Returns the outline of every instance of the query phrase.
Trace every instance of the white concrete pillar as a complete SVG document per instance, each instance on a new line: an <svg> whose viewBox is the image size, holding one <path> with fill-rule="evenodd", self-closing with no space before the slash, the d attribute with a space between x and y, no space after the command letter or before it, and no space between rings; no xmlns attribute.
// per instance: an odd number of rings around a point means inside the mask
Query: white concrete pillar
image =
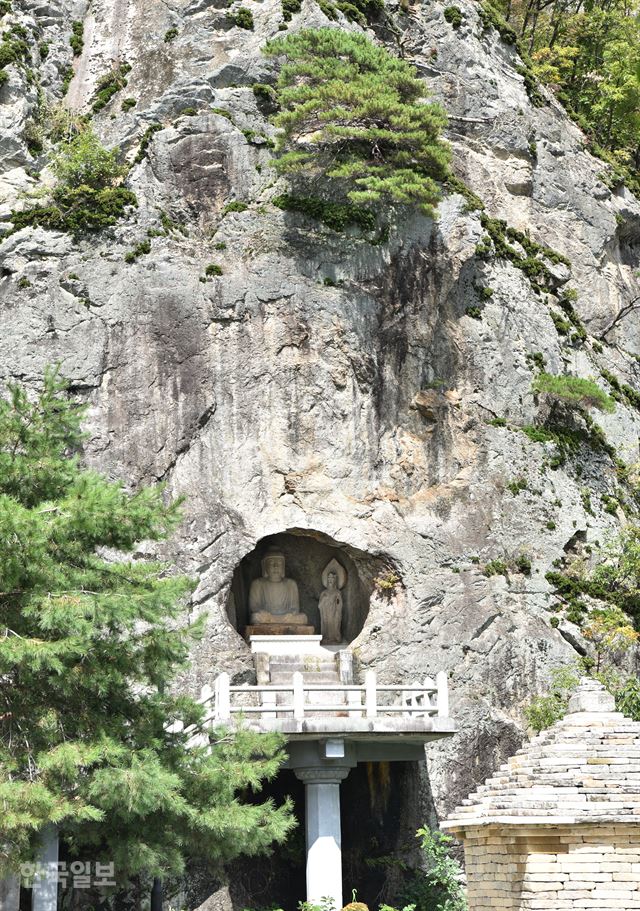
<svg viewBox="0 0 640 911"><path fill-rule="evenodd" d="M58 829L52 825L48 825L41 832L41 848L36 858L36 862L42 875L36 875L33 882L32 901L32 911L57 911L58 871Z"/></svg>
<svg viewBox="0 0 640 911"><path fill-rule="evenodd" d="M350 769L346 767L316 767L295 769L295 775L305 783L306 813L306 842L307 858L306 869L307 901L318 905L322 899L329 898L335 911L343 907L340 802L340 782L347 777Z"/></svg>
<svg viewBox="0 0 640 911"><path fill-rule="evenodd" d="M17 876L12 876L0 881L0 911L19 911L20 897L20 878Z"/></svg>

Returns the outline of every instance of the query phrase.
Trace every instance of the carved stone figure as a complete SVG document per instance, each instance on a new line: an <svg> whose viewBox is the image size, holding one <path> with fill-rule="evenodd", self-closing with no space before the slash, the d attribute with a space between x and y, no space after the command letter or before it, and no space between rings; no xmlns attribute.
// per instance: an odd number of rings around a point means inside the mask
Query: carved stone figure
<svg viewBox="0 0 640 911"><path fill-rule="evenodd" d="M299 611L299 596L297 582L285 576L285 557L278 549L271 548L262 560L262 578L255 579L251 584L249 597L250 620L252 625L269 624L305 625L309 622L307 616Z"/></svg>
<svg viewBox="0 0 640 911"><path fill-rule="evenodd" d="M319 610L321 622L322 643L327 644L339 644L342 640L342 623L343 601L340 588L344 586L346 579L346 570L333 558L323 572L322 580L325 587L319 598Z"/></svg>

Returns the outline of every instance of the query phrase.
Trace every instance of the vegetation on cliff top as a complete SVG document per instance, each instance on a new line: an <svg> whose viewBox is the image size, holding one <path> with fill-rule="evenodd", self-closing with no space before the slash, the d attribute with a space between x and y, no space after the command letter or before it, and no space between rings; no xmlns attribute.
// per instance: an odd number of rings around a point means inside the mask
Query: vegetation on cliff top
<svg viewBox="0 0 640 911"><path fill-rule="evenodd" d="M424 103L425 83L416 76L415 69L363 35L335 29L309 29L269 42L265 49L267 54L287 58L280 71L276 91L280 110L272 119L281 130L276 166L283 174L304 176L318 190L334 196L339 201L365 206L384 202L397 205L414 205L430 215L440 197L439 184L449 177L450 150L440 136L446 120L443 108L438 103Z"/></svg>
<svg viewBox="0 0 640 911"><path fill-rule="evenodd" d="M520 46L531 55L534 73L555 91L559 99L591 138L591 149L613 165L613 181L624 179L635 193L640 192L640 5L637 0L594 0L586 4L575 0L492 0L504 16Z"/></svg>

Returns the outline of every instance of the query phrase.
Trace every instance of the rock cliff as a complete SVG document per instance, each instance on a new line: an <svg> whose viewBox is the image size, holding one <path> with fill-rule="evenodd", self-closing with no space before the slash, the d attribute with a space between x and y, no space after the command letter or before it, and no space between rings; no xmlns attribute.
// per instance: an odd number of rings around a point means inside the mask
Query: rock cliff
<svg viewBox="0 0 640 911"><path fill-rule="evenodd" d="M172 495L186 495L184 524L165 554L200 580L190 611L208 613L207 637L197 646L187 686L197 688L224 668L245 680L253 673L249 651L225 612L234 569L262 538L287 531L345 549L372 590L369 614L353 645L361 669L374 667L387 682L448 670L459 736L429 750L431 787L438 812L451 808L513 751L523 736L522 706L548 679L549 668L573 659L581 646L579 630L564 618L551 625L556 595L544 575L562 560L585 558L620 525L620 481L612 453L631 466L638 458L638 413L630 396L620 395L614 415L593 414L609 445L582 426L573 449L558 459L558 445L522 430L543 422L550 405L530 391L536 367L594 378L611 392L603 373L633 387L640 378L640 321L636 312L640 203L621 186L612 186L603 163L590 155L583 136L548 93L533 105L517 52L481 19L478 3L459 0L462 22L454 29L440 2L388 5L389 21L376 24L370 34L410 60L447 109L455 172L486 205L486 214L512 227L513 256L497 256L486 235L501 230L457 192L443 198L436 221L407 214L374 239L354 228L337 233L304 215L281 210L271 201L287 187L270 166L272 129L255 84L273 82L276 66L260 49L284 22L280 0L246 0L255 29L238 28L224 0L16 0L2 24L18 23L29 32L30 66L8 66L9 80L0 90L0 215L25 205L25 194L47 179L46 158L28 141L45 99L61 100L65 75L74 67L65 102L76 111L88 112L100 77L127 62L127 83L92 119L107 146L119 145L132 165L127 181L140 203L127 218L102 234L81 238L31 227L9 234L1 243L0 375L37 384L45 366L58 360L73 389L89 403L87 459L130 485L163 480ZM557 295L541 292L522 267L529 240L546 247L547 281ZM288 27L332 25L313 0L305 0ZM84 46L75 58L68 43L73 21L82 21ZM569 320L558 302L568 287L578 292ZM400 578L387 592L372 580L383 572ZM125 263L125 255L148 238L151 251Z"/></svg>

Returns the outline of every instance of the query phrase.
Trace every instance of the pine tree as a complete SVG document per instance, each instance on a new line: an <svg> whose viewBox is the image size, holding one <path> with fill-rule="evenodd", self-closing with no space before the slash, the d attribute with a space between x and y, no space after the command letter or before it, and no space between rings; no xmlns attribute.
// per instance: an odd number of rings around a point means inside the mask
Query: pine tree
<svg viewBox="0 0 640 911"><path fill-rule="evenodd" d="M440 196L438 182L444 181L449 174L450 150L440 136L447 119L440 104L423 102L427 90L411 65L395 57L362 34L325 28L304 30L269 42L264 50L271 56L282 55L288 61L281 67L276 94L282 110L274 116L274 122L282 131L276 165L280 171L328 181L334 191L341 192L354 204L371 204L383 201L401 205L416 205L430 215Z"/></svg>
<svg viewBox="0 0 640 911"><path fill-rule="evenodd" d="M278 737L218 732L209 747L187 747L188 735L168 722L197 723L203 712L193 700L168 693L173 677L185 664L194 632L180 623L181 603L192 587L192 580L170 573L165 565L127 558L137 541L165 539L179 521L178 504L165 505L159 488L144 488L133 494L80 463L82 408L65 397L63 385L51 371L36 402L30 401L24 389L14 384L0 403L0 865L9 869L29 856L39 832L46 823L56 823L72 854L115 862L119 883L139 873L164 876L182 872L189 857L203 857L211 864L267 850L274 841L283 841L293 822L288 802L278 807L268 800L245 803L240 796L275 775L284 757Z"/></svg>

